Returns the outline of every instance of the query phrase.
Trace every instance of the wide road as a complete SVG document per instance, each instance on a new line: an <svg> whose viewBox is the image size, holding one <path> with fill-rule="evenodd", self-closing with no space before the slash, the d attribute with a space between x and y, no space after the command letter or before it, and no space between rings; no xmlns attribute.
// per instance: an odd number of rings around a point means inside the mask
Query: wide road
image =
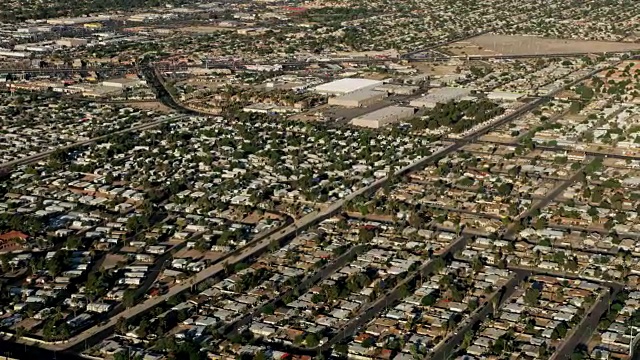
<svg viewBox="0 0 640 360"><path fill-rule="evenodd" d="M117 316L104 323L94 326L64 342L56 343L39 343L26 339L19 340L23 343L54 351L63 351L95 339L109 336L119 317L130 319L159 305L171 298L184 292L207 279L224 273L226 264L233 264L241 262L261 254L268 249L269 244L274 241L280 243L285 239L296 235L298 231L303 230L335 214L348 202L362 195L366 195L378 189L391 179L384 177L358 190L335 202L323 210L310 213L276 233L253 241L245 246L228 254L219 262L207 268L181 284L173 287L164 295L149 299L131 308L125 310ZM504 116L480 126L464 136L455 143L396 171L394 176L400 176L434 162L456 151L499 126L503 125L549 101L547 96L533 101ZM187 115L180 115L175 117L126 129L107 135L77 143L68 147L85 145L115 134L155 127L164 122L178 119ZM49 155L53 151L37 155L38 159L28 158L19 160L13 166L39 160ZM598 69L571 83L572 84L591 76L602 69ZM549 96L556 94L552 92Z"/></svg>
<svg viewBox="0 0 640 360"><path fill-rule="evenodd" d="M490 314L495 316L495 310L499 309L505 302L515 291L518 284L523 281L528 274L523 272L518 272L501 288L496 291L482 306L472 313L465 319L443 340L427 355L430 360L445 360L450 359L463 341L465 334L470 331L480 322L485 320Z"/></svg>
<svg viewBox="0 0 640 360"><path fill-rule="evenodd" d="M390 305L401 299L402 291L412 282L421 276L427 276L433 273L436 268L436 262L430 259L417 270L409 275L392 289L373 302L367 305L352 319L341 328L336 333L330 340L318 346L315 350L323 352L328 350L334 345L355 334L359 329ZM468 243L469 237L465 236L461 236L450 244L449 246L436 257L442 259L463 249Z"/></svg>
<svg viewBox="0 0 640 360"><path fill-rule="evenodd" d="M367 186L362 188L335 202L323 210L310 213L278 232L269 236L254 241L224 257L217 263L209 267L182 283L173 287L164 295L149 299L131 308L125 310L117 316L102 324L96 325L62 343L40 343L39 347L51 350L60 351L74 347L81 344L97 335L104 336L109 333L116 323L119 317L129 319L141 314L173 297L182 293L209 278L222 274L225 270L225 264L233 264L245 261L266 251L271 241L280 242L287 237L295 236L298 231L305 229L312 225L333 215L337 212L348 202L358 197L380 188L389 181L389 177L384 177ZM475 132L468 134L456 143L438 151L431 155L420 159L396 171L395 176L402 175L439 159L459 149L487 132L512 120L524 113L533 110L543 102L541 98L522 107L513 113L479 128ZM28 344L34 343L24 338L22 341ZM86 140L87 144L98 139Z"/></svg>
<svg viewBox="0 0 640 360"><path fill-rule="evenodd" d="M601 317L609 310L609 306L611 299L616 298L617 290L611 289L607 289L598 296L591 308L584 314L584 316L578 325L570 331L566 338L558 347L555 352L551 357L550 360L559 360L570 359L576 347L580 344L587 343L590 338L593 331L597 329Z"/></svg>
<svg viewBox="0 0 640 360"><path fill-rule="evenodd" d="M505 231L502 235L503 238L513 241L517 231L517 228L521 220L530 216L535 211L543 208L548 205L568 188L578 180L587 166L583 166L575 172L569 179L564 180L540 199L534 203L525 211L519 215Z"/></svg>

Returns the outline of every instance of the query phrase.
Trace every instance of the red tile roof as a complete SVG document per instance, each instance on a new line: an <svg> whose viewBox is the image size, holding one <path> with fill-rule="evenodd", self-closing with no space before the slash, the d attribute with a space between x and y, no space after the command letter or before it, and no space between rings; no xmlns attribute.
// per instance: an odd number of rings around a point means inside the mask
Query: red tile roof
<svg viewBox="0 0 640 360"><path fill-rule="evenodd" d="M19 231L10 231L10 232L0 235L0 241L5 241L14 240L18 239L25 240L29 238L29 236Z"/></svg>

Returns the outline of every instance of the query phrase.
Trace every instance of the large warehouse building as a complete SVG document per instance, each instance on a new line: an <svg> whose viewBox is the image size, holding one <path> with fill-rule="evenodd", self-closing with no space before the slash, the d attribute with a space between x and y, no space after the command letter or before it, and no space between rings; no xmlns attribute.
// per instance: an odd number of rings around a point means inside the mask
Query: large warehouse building
<svg viewBox="0 0 640 360"><path fill-rule="evenodd" d="M327 101L329 105L340 106L351 108L364 107L371 105L382 100L387 96L386 92L370 90L360 90L343 95L331 98Z"/></svg>
<svg viewBox="0 0 640 360"><path fill-rule="evenodd" d="M383 84L382 81L373 80L358 78L348 78L331 82L317 86L314 90L318 93L328 95L342 95L359 91L372 89Z"/></svg>
<svg viewBox="0 0 640 360"><path fill-rule="evenodd" d="M411 106L418 107L422 107L431 108L435 107L439 103L447 103L454 100L459 100L471 94L471 90L464 88L448 87L442 88L434 89L426 95L413 100L410 103Z"/></svg>
<svg viewBox="0 0 640 360"><path fill-rule="evenodd" d="M357 126L377 129L385 126L389 124L409 119L414 116L414 108L410 107L394 106L390 106L352 119L351 124Z"/></svg>
<svg viewBox="0 0 640 360"><path fill-rule="evenodd" d="M495 91L487 93L487 99L492 100L511 102L517 101L524 97L524 94L516 93L512 92L498 91Z"/></svg>

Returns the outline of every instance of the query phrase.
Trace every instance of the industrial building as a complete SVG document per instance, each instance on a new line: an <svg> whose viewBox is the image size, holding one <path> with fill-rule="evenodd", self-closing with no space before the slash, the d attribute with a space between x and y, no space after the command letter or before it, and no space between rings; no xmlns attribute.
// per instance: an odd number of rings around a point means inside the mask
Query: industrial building
<svg viewBox="0 0 640 360"><path fill-rule="evenodd" d="M352 119L351 124L355 126L365 127L377 129L385 126L389 124L409 119L414 116L414 108L410 107L394 106L390 106Z"/></svg>
<svg viewBox="0 0 640 360"><path fill-rule="evenodd" d="M372 89L383 84L382 81L373 80L358 78L348 78L335 81L320 85L314 88L315 92L326 95L342 95L358 91Z"/></svg>
<svg viewBox="0 0 640 360"><path fill-rule="evenodd" d="M466 76L465 74L448 74L430 80L430 81L429 85L433 87L443 87L453 85Z"/></svg>
<svg viewBox="0 0 640 360"><path fill-rule="evenodd" d="M506 101L510 102L517 101L523 97L524 97L524 94L516 93L512 92L498 91L495 91L487 93L487 98L491 100Z"/></svg>
<svg viewBox="0 0 640 360"><path fill-rule="evenodd" d="M387 93L391 94L400 95L413 95L419 90L419 86L412 86L392 84L384 84L377 87L373 90L388 92Z"/></svg>
<svg viewBox="0 0 640 360"><path fill-rule="evenodd" d="M382 100L387 96L386 92L370 90L360 90L343 95L331 98L327 101L329 105L340 106L351 108L364 107L371 105Z"/></svg>
<svg viewBox="0 0 640 360"><path fill-rule="evenodd" d="M63 38L56 41L56 45L66 47L75 47L85 45L88 43L88 40L79 38Z"/></svg>
<svg viewBox="0 0 640 360"><path fill-rule="evenodd" d="M98 15L100 16L87 17L65 18L61 18L47 19L47 23L51 25L76 25L88 23L98 22L102 22L107 21L112 19L112 16L106 15Z"/></svg>
<svg viewBox="0 0 640 360"><path fill-rule="evenodd" d="M122 89L133 88L142 85L146 84L146 81L141 80L137 79L127 78L120 78L114 79L106 80L102 82L102 86Z"/></svg>
<svg viewBox="0 0 640 360"><path fill-rule="evenodd" d="M433 90L424 96L415 99L410 102L410 105L416 107L422 107L431 108L435 107L439 103L447 103L455 100L459 100L471 94L471 90L465 88L446 87Z"/></svg>
<svg viewBox="0 0 640 360"><path fill-rule="evenodd" d="M31 55L27 52L23 52L11 51L0 50L0 57L4 57L21 58L27 58Z"/></svg>

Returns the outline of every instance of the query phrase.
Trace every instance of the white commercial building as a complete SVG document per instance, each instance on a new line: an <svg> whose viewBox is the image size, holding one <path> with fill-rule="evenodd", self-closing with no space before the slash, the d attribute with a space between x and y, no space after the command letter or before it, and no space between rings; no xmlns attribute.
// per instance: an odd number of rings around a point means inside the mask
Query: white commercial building
<svg viewBox="0 0 640 360"><path fill-rule="evenodd" d="M102 22L110 20L112 17L108 15L98 15L100 16L88 17L64 18L47 19L47 23L53 25L73 25L89 23L96 22Z"/></svg>
<svg viewBox="0 0 640 360"><path fill-rule="evenodd" d="M392 84L383 84L383 85L376 87L375 90L382 91L386 92L390 94L403 95L412 95L416 93L420 88L417 86L400 85Z"/></svg>
<svg viewBox="0 0 640 360"><path fill-rule="evenodd" d="M318 93L328 95L342 95L362 90L372 89L383 84L382 81L373 80L358 78L348 78L331 82L317 86L314 90Z"/></svg>
<svg viewBox="0 0 640 360"><path fill-rule="evenodd" d="M101 303L90 303L88 304L87 305L87 311L89 311L99 313L103 313L107 312L113 307L109 304Z"/></svg>
<svg viewBox="0 0 640 360"><path fill-rule="evenodd" d="M519 93L500 91L495 91L487 93L487 98L491 100L508 101L516 101L522 98L525 95Z"/></svg>
<svg viewBox="0 0 640 360"><path fill-rule="evenodd" d="M58 40L56 40L56 45L66 47L75 47L85 45L88 43L88 39L74 38L62 38Z"/></svg>
<svg viewBox="0 0 640 360"><path fill-rule="evenodd" d="M134 79L126 78L120 78L114 79L106 80L102 82L102 86L122 89L131 88L146 84L146 81L138 79L132 78Z"/></svg>
<svg viewBox="0 0 640 360"><path fill-rule="evenodd" d="M27 52L7 51L3 51L5 50L1 51L0 52L0 57L9 57L22 58L26 58L30 56L31 55Z"/></svg>
<svg viewBox="0 0 640 360"><path fill-rule="evenodd" d="M329 105L348 107L350 108L365 107L382 100L387 96L386 92L370 90L367 89L353 92L343 95L331 98L327 101Z"/></svg>
<svg viewBox="0 0 640 360"><path fill-rule="evenodd" d="M423 96L415 99L410 102L410 105L416 107L422 107L431 108L435 107L439 103L447 103L455 100L459 100L471 94L471 90L465 88L447 87L435 89Z"/></svg>
<svg viewBox="0 0 640 360"><path fill-rule="evenodd" d="M414 116L414 108L410 107L394 106L390 106L352 119L351 124L355 126L374 128L380 128L389 124L409 119Z"/></svg>

